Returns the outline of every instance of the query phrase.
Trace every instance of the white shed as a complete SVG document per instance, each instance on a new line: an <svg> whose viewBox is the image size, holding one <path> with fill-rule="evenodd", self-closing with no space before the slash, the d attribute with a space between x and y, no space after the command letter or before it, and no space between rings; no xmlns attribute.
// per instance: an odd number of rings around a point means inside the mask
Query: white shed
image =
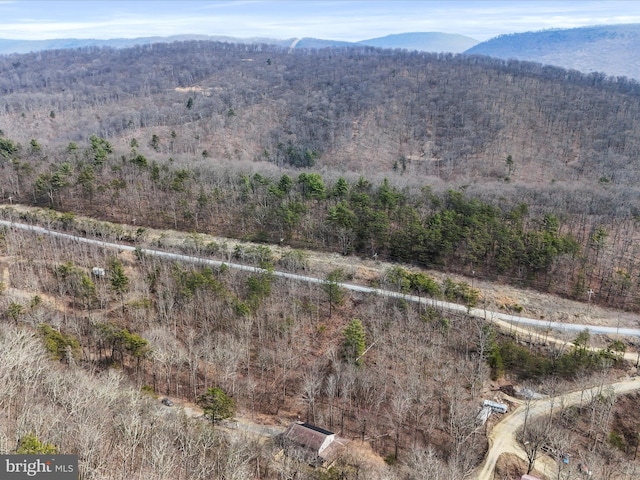
<svg viewBox="0 0 640 480"><path fill-rule="evenodd" d="M104 268L97 267L93 267L92 270L92 275L96 277L104 277L106 273Z"/></svg>
<svg viewBox="0 0 640 480"><path fill-rule="evenodd" d="M492 410L494 412L503 414L507 412L508 406L505 404L500 403L488 400L484 400L483 405L483 407L490 407Z"/></svg>

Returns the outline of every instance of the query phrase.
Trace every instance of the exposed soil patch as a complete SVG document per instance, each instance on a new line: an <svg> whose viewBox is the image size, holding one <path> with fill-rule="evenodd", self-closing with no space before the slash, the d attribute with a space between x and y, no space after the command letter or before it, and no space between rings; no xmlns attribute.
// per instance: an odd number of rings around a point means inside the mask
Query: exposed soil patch
<svg viewBox="0 0 640 480"><path fill-rule="evenodd" d="M519 479L520 476L527 473L527 463L513 454L502 454L497 461L495 472L495 478L515 479ZM541 478L544 476L535 470L529 474Z"/></svg>

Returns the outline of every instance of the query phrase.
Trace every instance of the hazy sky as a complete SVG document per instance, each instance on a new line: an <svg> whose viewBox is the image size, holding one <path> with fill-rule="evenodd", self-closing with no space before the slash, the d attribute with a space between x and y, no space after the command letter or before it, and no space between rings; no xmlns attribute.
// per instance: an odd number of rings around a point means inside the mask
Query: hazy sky
<svg viewBox="0 0 640 480"><path fill-rule="evenodd" d="M435 32L458 33L483 41L502 33L508 33L607 24L640 23L640 0L540 0L536 1L520 0L410 0L406 1L374 0L158 0L0 0L0 38L19 39L86 38L130 38L144 36L186 34L226 35L238 37L269 37L273 38L312 37L337 40L355 41L404 32Z"/></svg>

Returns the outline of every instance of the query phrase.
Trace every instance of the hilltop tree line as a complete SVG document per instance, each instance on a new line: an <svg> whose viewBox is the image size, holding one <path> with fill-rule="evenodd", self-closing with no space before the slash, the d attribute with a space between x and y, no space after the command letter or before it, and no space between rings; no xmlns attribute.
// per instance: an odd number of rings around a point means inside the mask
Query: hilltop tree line
<svg viewBox="0 0 640 480"><path fill-rule="evenodd" d="M305 168L315 165L345 166L361 171L390 170L395 164L410 173L450 180L467 177L493 180L525 178L532 169L543 181L564 180L632 185L640 178L634 161L640 150L638 130L640 87L632 80L576 72L530 63L468 56L382 50L369 47L292 51L265 45L238 45L210 42L179 42L135 47L129 49L87 48L0 57L0 91L3 95L0 119L8 136L26 144L32 137L59 146L98 135L120 145L140 136L154 137L153 150L170 155L187 155L206 158L262 161ZM513 154L513 167L505 168L504 159Z"/></svg>
<svg viewBox="0 0 640 480"><path fill-rule="evenodd" d="M354 253L365 257L384 258L415 265L505 280L580 298L588 288L598 287L601 302L636 307L626 298L639 288L633 272L638 268L632 259L622 265L610 257L608 229L604 226L592 227L584 217L581 224L566 215L532 213L526 203L496 205L466 194L465 189L436 190L431 187L413 188L396 186L387 177L377 184L364 177L324 176L318 173L289 171L253 172L229 168L195 165L189 168L147 158L135 149L117 158L108 140L93 136L85 147L72 143L67 146L64 163L45 166L11 139L2 138L2 168L6 173L2 187L11 200L161 228L169 227L248 239L337 251L345 255Z"/></svg>
<svg viewBox="0 0 640 480"><path fill-rule="evenodd" d="M598 302L634 309L640 268L634 258L634 243L622 240L634 234L634 218L624 221L613 216L578 215L533 203L504 199L500 202L467 191L466 187L451 190L435 186L399 186L392 176L375 183L363 176L323 175L309 171L245 169L224 164L216 166L203 164L181 165L143 155L134 147L118 158L110 141L94 135L87 146L71 142L63 154L63 163L46 163L47 153L40 145L24 147L8 138L0 137L0 167L4 173L1 185L5 200L52 207L140 225L198 231L263 242L283 243L395 261L525 285L581 299L590 288L598 292Z"/></svg>

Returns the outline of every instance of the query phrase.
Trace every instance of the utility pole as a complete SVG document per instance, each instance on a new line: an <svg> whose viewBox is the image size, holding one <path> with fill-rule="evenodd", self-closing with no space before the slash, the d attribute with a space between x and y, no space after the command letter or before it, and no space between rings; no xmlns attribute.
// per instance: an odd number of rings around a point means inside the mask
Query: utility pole
<svg viewBox="0 0 640 480"><path fill-rule="evenodd" d="M587 293L588 293L588 303L587 316L589 315L590 311L590 307L592 295L593 295L596 293L590 288Z"/></svg>

